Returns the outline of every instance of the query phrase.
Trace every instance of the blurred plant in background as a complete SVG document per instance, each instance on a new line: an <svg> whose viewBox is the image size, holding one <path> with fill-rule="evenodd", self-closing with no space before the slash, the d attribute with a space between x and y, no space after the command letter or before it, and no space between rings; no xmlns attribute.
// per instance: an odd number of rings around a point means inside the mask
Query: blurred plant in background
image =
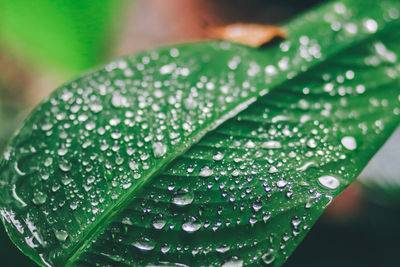
<svg viewBox="0 0 400 267"><path fill-rule="evenodd" d="M2 70L0 74L0 149L1 149L20 120L35 105L51 92L55 87L80 73L109 59L115 46L116 34L118 26L117 20L121 19L122 10L129 5L127 1L100 0L94 1L89 0L77 1L47 0L28 1L24 0L1 0L0 5L0 65Z"/></svg>
<svg viewBox="0 0 400 267"><path fill-rule="evenodd" d="M13 132L30 110L60 84L84 71L109 60L113 53L118 34L119 23L124 13L124 9L130 7L130 2L121 0L86 0L74 1L52 0L38 0L34 1L22 0L0 0L0 7L0 148L1 152ZM9 240L1 226L0 239L0 250L5 259L1 266L30 266L34 264L28 258L23 256ZM6 262L11 259L15 260L12 262Z"/></svg>

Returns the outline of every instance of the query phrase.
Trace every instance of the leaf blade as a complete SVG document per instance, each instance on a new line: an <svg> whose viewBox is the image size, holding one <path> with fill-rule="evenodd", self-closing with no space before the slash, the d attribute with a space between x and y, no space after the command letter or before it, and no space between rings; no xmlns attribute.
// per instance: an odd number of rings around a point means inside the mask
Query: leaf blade
<svg viewBox="0 0 400 267"><path fill-rule="evenodd" d="M291 27L291 40L294 43L287 56L276 47L266 51L251 50L225 43L204 43L140 54L126 61L115 62L58 90L32 115L7 152L5 161L2 162L3 187L8 191L8 196L2 196L2 206L12 206L12 211L3 208L3 220L8 220L8 228L15 233L14 240L24 247L36 262L43 264L41 257L56 264L72 263L119 210L129 204L129 201L136 194L136 189L190 146L192 146L207 132L252 103L261 94L263 96L266 82L271 88L279 84L289 75L291 77L324 60L323 57L312 58L299 54L298 48L304 46L305 39L300 37L314 29L307 28L305 32L294 33L292 30L305 24L300 18ZM188 143L167 148L166 153L162 143L157 139L158 129L164 130L163 123L175 122ZM33 249L21 241L12 221L17 213L19 224L29 225L27 214L35 214L36 224L42 220L49 226L41 225L40 233L27 227L28 237L35 238L40 249ZM249 75L255 70L253 63L262 62L268 66L281 65L281 74L273 79L271 73L265 77ZM329 56L355 42L367 38L371 33L364 33L356 36L347 36L338 46L327 46L325 52ZM43 170L49 171L52 177L52 187L45 187L46 173L42 173L38 183L35 163L49 161L45 151L56 157ZM317 13L311 13L310 19L321 23L330 29L330 23L320 22L320 16L311 15L328 12L333 4L322 7ZM322 30L315 35L321 38L323 43L338 37L336 33L327 34ZM174 98L181 95L179 101L167 104L156 99L166 94ZM381 26L384 23L379 8L365 7L378 17L376 19ZM219 93L224 99L214 99L215 94L208 93L217 87L229 86ZM17 207L18 201L22 206L31 198L37 203L27 212L25 207ZM197 129L192 129L194 134L184 135L193 125L183 126L181 130L178 125L185 125L188 121L195 121ZM235 61L231 65L232 51L241 55L243 63L239 64ZM145 170L146 163L139 166L143 169L137 172L137 162L127 162L132 157L135 161L149 159ZM359 25L363 24L363 15L346 18L347 22L356 20ZM69 214L71 209L75 215L77 206L86 208L77 217ZM93 188L92 176L104 178ZM286 58L291 58L294 63L288 70L285 67ZM288 119L279 115L271 121L273 124ZM26 181L41 190L34 192L25 185ZM177 120L172 108L177 103L181 109L175 107L180 113ZM141 97L148 97L149 88L155 96L142 102ZM54 205L43 206L47 199L54 198ZM138 181L131 178L138 173L146 178ZM352 9L359 10L356 3L346 1ZM188 93L181 90L184 88L200 87ZM165 90L157 89L156 81L167 81L168 83L158 83ZM110 192L123 197L115 202ZM97 140L95 137L107 133L107 139ZM38 147L30 147L29 139L34 139ZM203 107L194 107L193 96ZM219 141L222 137L217 128L215 137ZM44 151L39 160L35 160L38 151ZM89 132L96 128L97 132L88 139ZM132 127L140 126L131 138ZM210 170L204 169L202 176L209 176ZM187 83L185 74L190 74L192 80ZM398 25L398 22L386 23L391 27ZM85 199L85 191L94 192ZM152 134L149 141L153 141L151 146L145 139ZM88 180L70 179L83 176ZM163 133L164 138L177 139ZM162 156L154 159L149 153ZM54 135L58 138L47 138L46 135ZM40 235L47 237L40 243ZM174 129L174 125L168 125L167 129ZM214 110L207 106L212 102ZM204 119L206 126L198 122ZM108 151L103 153L94 153L94 151ZM212 82L202 77L211 77ZM129 87L130 96L125 95ZM71 163L79 169L73 170ZM193 55L197 55L196 61L193 61ZM151 62L151 66L147 68L144 66ZM52 220L57 222L51 227ZM40 194L44 190L46 197ZM226 97L225 89L230 94ZM117 190L112 183L117 183ZM120 111L120 108L131 109ZM12 146L19 150L16 153ZM123 152L118 153L121 146ZM144 122L143 117L150 122ZM173 154L167 154L173 149Z"/></svg>

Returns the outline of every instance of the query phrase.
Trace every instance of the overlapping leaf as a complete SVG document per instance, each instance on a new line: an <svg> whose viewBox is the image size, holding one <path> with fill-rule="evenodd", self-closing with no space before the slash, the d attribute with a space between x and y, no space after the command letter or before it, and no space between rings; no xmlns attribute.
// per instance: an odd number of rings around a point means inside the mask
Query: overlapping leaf
<svg viewBox="0 0 400 267"><path fill-rule="evenodd" d="M269 264L278 265L282 264L328 204L357 174L399 123L399 69L397 60L399 37L395 30L399 27L397 1L369 1L364 7L355 1L338 2L321 7L285 25L291 37L279 46L263 50L250 49L222 42L201 43L144 53L117 61L60 88L31 115L8 148L1 166L1 212L10 237L26 254L42 265L106 266L181 265L220 265L231 266Z"/></svg>

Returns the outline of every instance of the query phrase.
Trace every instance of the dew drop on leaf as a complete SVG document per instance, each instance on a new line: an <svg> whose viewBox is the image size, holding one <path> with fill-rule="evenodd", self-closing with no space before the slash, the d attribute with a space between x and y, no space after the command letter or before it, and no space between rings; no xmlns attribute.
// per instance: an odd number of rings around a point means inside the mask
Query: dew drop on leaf
<svg viewBox="0 0 400 267"><path fill-rule="evenodd" d="M72 166L72 164L71 163L66 161L62 161L59 165L59 167L62 171L67 172L71 170Z"/></svg>
<svg viewBox="0 0 400 267"><path fill-rule="evenodd" d="M282 188L286 186L287 185L287 181L283 180L278 180L276 183L276 184L278 188Z"/></svg>
<svg viewBox="0 0 400 267"><path fill-rule="evenodd" d="M223 153L219 152L217 152L214 156L213 154L213 158L215 161L219 161L223 159L224 155Z"/></svg>
<svg viewBox="0 0 400 267"><path fill-rule="evenodd" d="M275 251L273 249L269 249L268 251L261 256L262 262L263 263L266 265L268 265L272 264L275 260Z"/></svg>
<svg viewBox="0 0 400 267"><path fill-rule="evenodd" d="M272 174L278 172L278 170L275 166L271 166L269 169L269 173Z"/></svg>
<svg viewBox="0 0 400 267"><path fill-rule="evenodd" d="M156 229L161 229L166 225L166 221L161 215L157 215L153 220L152 222L152 226Z"/></svg>
<svg viewBox="0 0 400 267"><path fill-rule="evenodd" d="M209 177L213 174L213 170L208 166L203 166L205 167L202 167L199 173L199 176L202 177Z"/></svg>
<svg viewBox="0 0 400 267"><path fill-rule="evenodd" d="M178 206L184 206L188 205L192 203L194 198L193 194L191 191L190 193L188 189L179 189L174 195L172 199L173 203Z"/></svg>
<svg viewBox="0 0 400 267"><path fill-rule="evenodd" d="M183 231L188 232L194 232L200 229L201 225L199 221L194 217L191 216L191 217L186 218L184 224L183 222L182 227Z"/></svg>
<svg viewBox="0 0 400 267"><path fill-rule="evenodd" d="M242 260L238 257L236 256L234 256L230 258L225 261L222 265L222 267L242 267L243 265L243 260Z"/></svg>
<svg viewBox="0 0 400 267"><path fill-rule="evenodd" d="M337 188L340 184L339 180L335 177L327 175L326 176L322 176L318 178L319 183L324 187L328 189L332 189L332 190Z"/></svg>
<svg viewBox="0 0 400 267"><path fill-rule="evenodd" d="M261 146L263 148L272 149L276 149L281 148L281 143L277 141L268 141L264 142Z"/></svg>
<svg viewBox="0 0 400 267"><path fill-rule="evenodd" d="M41 205L45 203L47 199L47 195L45 193L41 192L35 192L34 196L33 197L32 202L37 205Z"/></svg>
<svg viewBox="0 0 400 267"><path fill-rule="evenodd" d="M68 234L67 231L63 230L58 230L60 231L56 231L55 234L56 238L60 241L62 242L66 240L68 238Z"/></svg>
<svg viewBox="0 0 400 267"><path fill-rule="evenodd" d="M158 158L162 157L166 154L167 150L167 146L164 144L160 142L154 142L152 145L154 157Z"/></svg>
<svg viewBox="0 0 400 267"><path fill-rule="evenodd" d="M341 139L342 146L343 145L346 149L351 150L355 150L357 148L357 144L355 138L350 136L346 136Z"/></svg>
<svg viewBox="0 0 400 267"><path fill-rule="evenodd" d="M215 249L215 250L220 253L224 253L230 250L230 247L226 245L224 245L222 246Z"/></svg>
<svg viewBox="0 0 400 267"><path fill-rule="evenodd" d="M155 242L147 238L141 238L132 243L132 245L141 250L148 251L149 251L153 250L155 246Z"/></svg>

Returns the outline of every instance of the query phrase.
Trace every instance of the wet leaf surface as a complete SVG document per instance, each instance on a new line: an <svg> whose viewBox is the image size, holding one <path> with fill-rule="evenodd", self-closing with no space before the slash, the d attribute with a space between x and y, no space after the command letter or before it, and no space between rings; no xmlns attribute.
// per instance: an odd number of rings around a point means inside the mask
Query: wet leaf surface
<svg viewBox="0 0 400 267"><path fill-rule="evenodd" d="M368 161L399 124L399 65L398 60L400 37L398 31L400 2L368 0L362 7L357 0L330 3L295 19L282 27L289 33L288 40L262 51L226 42L203 42L149 51L115 61L60 87L32 113L6 150L0 168L1 214L9 235L18 247L38 264L60 266L180 266L214 265L231 266L254 265L282 265L330 202L359 174Z"/></svg>

